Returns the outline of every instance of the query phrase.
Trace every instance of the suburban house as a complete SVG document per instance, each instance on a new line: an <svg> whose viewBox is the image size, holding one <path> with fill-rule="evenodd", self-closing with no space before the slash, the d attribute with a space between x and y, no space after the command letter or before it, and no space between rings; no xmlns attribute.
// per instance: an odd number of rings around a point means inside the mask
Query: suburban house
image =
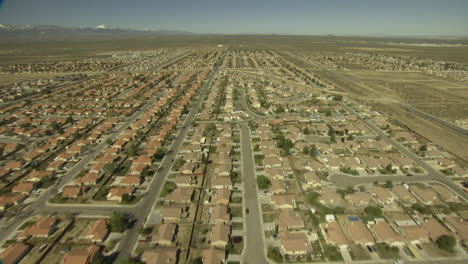
<svg viewBox="0 0 468 264"><path fill-rule="evenodd" d="M387 190L382 187L378 186L374 186L369 190L371 194L376 200L379 204L390 204L394 202L394 198L395 198L391 192Z"/></svg>
<svg viewBox="0 0 468 264"><path fill-rule="evenodd" d="M284 231L299 230L304 229L305 225L304 226L304 221L300 213L296 211L288 209L284 210L281 210L278 217L275 222L276 228L277 226L278 231Z"/></svg>
<svg viewBox="0 0 468 264"><path fill-rule="evenodd" d="M25 239L29 237L48 237L54 233L56 231L57 227L58 219L51 217L46 217L39 220L31 226L22 231L18 236L18 239Z"/></svg>
<svg viewBox="0 0 468 264"><path fill-rule="evenodd" d="M211 245L218 248L225 248L228 243L230 239L231 229L229 225L226 225L222 223L218 223L214 225L213 225L210 233Z"/></svg>
<svg viewBox="0 0 468 264"><path fill-rule="evenodd" d="M149 248L144 250L141 256L141 259L144 263L149 264L176 264L178 260L178 249L174 247L157 247L155 248Z"/></svg>
<svg viewBox="0 0 468 264"><path fill-rule="evenodd" d="M223 250L215 248L208 248L210 249L206 249L201 252L201 259L203 264L222 264L226 263L226 255L225 250Z"/></svg>
<svg viewBox="0 0 468 264"><path fill-rule="evenodd" d="M104 242L110 232L110 230L108 226L108 220L104 219L98 219L91 222L89 227L85 234L84 234L83 238L91 241L94 243L100 243Z"/></svg>
<svg viewBox="0 0 468 264"><path fill-rule="evenodd" d="M177 188L173 190L170 194L167 195L165 199L165 203L178 204L186 204L190 203L193 197L194 192L194 188L186 188L180 187L182 188Z"/></svg>
<svg viewBox="0 0 468 264"><path fill-rule="evenodd" d="M365 192L356 192L346 196L346 200L347 200L356 207L365 207L369 205L371 203L372 199L371 195L369 193Z"/></svg>
<svg viewBox="0 0 468 264"><path fill-rule="evenodd" d="M301 256L305 256L311 254L313 250L312 246L305 232L305 231L296 232L292 232L284 231L279 234L280 242L280 253L284 256L292 256L296 257Z"/></svg>
<svg viewBox="0 0 468 264"><path fill-rule="evenodd" d="M0 258L3 264L15 264L20 263L20 262L27 254L30 250L31 248L30 246L23 243L12 243L1 253Z"/></svg>
<svg viewBox="0 0 468 264"><path fill-rule="evenodd" d="M161 215L164 222L178 222L182 219L183 213L184 212L183 208L179 207L166 206L161 209Z"/></svg>
<svg viewBox="0 0 468 264"><path fill-rule="evenodd" d="M126 186L128 187L114 187L110 188L108 193L107 196L107 200L112 201L116 201L121 202L124 195L133 195L133 194L135 191L135 187L131 186Z"/></svg>
<svg viewBox="0 0 468 264"><path fill-rule="evenodd" d="M416 225L410 225L400 226L400 228L404 233L406 237L407 240L411 243L417 244L420 243L425 243L430 241L430 237L429 233L426 229L421 226L414 224Z"/></svg>
<svg viewBox="0 0 468 264"><path fill-rule="evenodd" d="M321 227L322 232L324 233L325 239L327 242L338 247L348 247L348 242L346 237L338 222L336 221L329 221L325 224L322 224Z"/></svg>
<svg viewBox="0 0 468 264"><path fill-rule="evenodd" d="M401 202L406 205L410 205L416 203L417 203L417 199L411 194L405 186L401 185L397 185L392 188L392 192L396 195Z"/></svg>
<svg viewBox="0 0 468 264"><path fill-rule="evenodd" d="M229 207L225 205L216 205L210 208L209 207L210 218L210 222L215 223L229 223L231 219L231 215L229 211Z"/></svg>
<svg viewBox="0 0 468 264"><path fill-rule="evenodd" d="M377 242L384 242L389 244L393 246L399 246L403 245L405 241L404 237L396 232L387 222L383 221L379 221L373 225L370 226L374 233Z"/></svg>
<svg viewBox="0 0 468 264"><path fill-rule="evenodd" d="M294 194L275 194L271 196L271 200L274 206L281 209L291 209L295 207L295 202L296 202Z"/></svg>
<svg viewBox="0 0 468 264"><path fill-rule="evenodd" d="M151 234L151 243L154 244L166 246L170 246L172 245L177 232L177 224L171 223L162 223L156 228L155 228Z"/></svg>

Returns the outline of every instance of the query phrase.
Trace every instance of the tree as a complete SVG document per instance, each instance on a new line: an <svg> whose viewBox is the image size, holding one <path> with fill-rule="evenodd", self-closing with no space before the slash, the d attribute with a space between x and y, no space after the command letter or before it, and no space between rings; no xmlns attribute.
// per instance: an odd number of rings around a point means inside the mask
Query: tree
<svg viewBox="0 0 468 264"><path fill-rule="evenodd" d="M275 111L276 114L283 113L285 112L285 108L281 105L278 105Z"/></svg>
<svg viewBox="0 0 468 264"><path fill-rule="evenodd" d="M449 235L443 235L438 238L437 238L436 242L439 248L447 251L452 252L456 244L456 240L453 236Z"/></svg>
<svg viewBox="0 0 468 264"><path fill-rule="evenodd" d="M423 144L420 148L419 150L422 151L427 151L427 145L425 144Z"/></svg>
<svg viewBox="0 0 468 264"><path fill-rule="evenodd" d="M317 199L320 195L318 192L312 192L307 195L307 200L309 203L310 204L315 204L315 203Z"/></svg>
<svg viewBox="0 0 468 264"><path fill-rule="evenodd" d="M308 128L307 126L303 131L303 132L305 135L309 135L310 133L309 129Z"/></svg>
<svg viewBox="0 0 468 264"><path fill-rule="evenodd" d="M161 148L159 148L154 155L156 159L158 159L159 160L163 158L165 154L165 151Z"/></svg>
<svg viewBox="0 0 468 264"><path fill-rule="evenodd" d="M138 150L138 146L135 144L131 144L128 150L128 154L129 156L133 156L137 155Z"/></svg>
<svg viewBox="0 0 468 264"><path fill-rule="evenodd" d="M308 146L304 146L303 150L303 154L309 154L309 147Z"/></svg>
<svg viewBox="0 0 468 264"><path fill-rule="evenodd" d="M185 160L181 158L179 158L174 162L173 169L176 170L177 170L185 164Z"/></svg>
<svg viewBox="0 0 468 264"><path fill-rule="evenodd" d="M257 144L255 145L253 150L255 151L259 151L260 150L260 146L261 145Z"/></svg>
<svg viewBox="0 0 468 264"><path fill-rule="evenodd" d="M68 116L66 120L66 123L73 123L74 121L72 116Z"/></svg>
<svg viewBox="0 0 468 264"><path fill-rule="evenodd" d="M106 163L103 168L105 174L109 174L113 173L113 172L115 169L115 164L113 163Z"/></svg>
<svg viewBox="0 0 468 264"><path fill-rule="evenodd" d="M347 139L350 140L354 140L354 138L353 134L349 134Z"/></svg>
<svg viewBox="0 0 468 264"><path fill-rule="evenodd" d="M266 177L262 175L258 176L257 175L257 180L258 188L263 190L264 189L268 189L271 185L271 181Z"/></svg>
<svg viewBox="0 0 468 264"><path fill-rule="evenodd" d="M326 110L324 111L326 116L331 116L332 114L332 113L331 109L327 108L328 109L324 109Z"/></svg>
<svg viewBox="0 0 468 264"><path fill-rule="evenodd" d="M152 227L141 227L139 231L140 234L144 235L148 235L152 233L153 229Z"/></svg>
<svg viewBox="0 0 468 264"><path fill-rule="evenodd" d="M330 137L330 141L332 142L336 142L336 138L334 134L333 133Z"/></svg>
<svg viewBox="0 0 468 264"><path fill-rule="evenodd" d="M118 259L117 264L137 264L142 263L130 257L124 257L126 258L122 258Z"/></svg>
<svg viewBox="0 0 468 264"><path fill-rule="evenodd" d="M388 171L392 171L392 164L390 163L384 168Z"/></svg>
<svg viewBox="0 0 468 264"><path fill-rule="evenodd" d="M370 216L375 217L381 217L382 215L382 209L380 207L376 206L367 206L364 210L364 212Z"/></svg>
<svg viewBox="0 0 468 264"><path fill-rule="evenodd" d="M384 187L389 189L393 188L393 182L391 180L387 180L384 185Z"/></svg>
<svg viewBox="0 0 468 264"><path fill-rule="evenodd" d="M128 220L124 215L120 213L114 212L112 216L111 215L110 223L111 231L114 232L124 232L128 225Z"/></svg>
<svg viewBox="0 0 468 264"><path fill-rule="evenodd" d="M91 263L94 264L104 264L106 263L105 260L104 256L103 256L100 254L98 255L93 258Z"/></svg>

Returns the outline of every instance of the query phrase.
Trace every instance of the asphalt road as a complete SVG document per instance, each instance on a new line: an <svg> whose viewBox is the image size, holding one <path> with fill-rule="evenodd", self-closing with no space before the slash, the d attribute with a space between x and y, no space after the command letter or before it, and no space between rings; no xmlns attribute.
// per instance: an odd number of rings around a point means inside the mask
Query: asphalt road
<svg viewBox="0 0 468 264"><path fill-rule="evenodd" d="M244 221L246 233L244 240L244 249L242 253L242 259L244 264L250 263L254 264L269 263L265 253L266 249L264 245L264 234L262 222L262 217L260 205L258 198L255 171L255 164L254 160L249 127L244 123L240 124L241 138L241 148L242 174L244 185L244 200L243 198L244 208L249 210L248 214L244 213Z"/></svg>

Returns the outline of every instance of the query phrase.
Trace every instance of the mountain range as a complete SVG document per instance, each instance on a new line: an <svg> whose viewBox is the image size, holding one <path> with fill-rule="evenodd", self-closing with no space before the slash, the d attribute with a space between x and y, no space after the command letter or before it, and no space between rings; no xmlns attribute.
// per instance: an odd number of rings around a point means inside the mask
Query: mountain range
<svg viewBox="0 0 468 264"><path fill-rule="evenodd" d="M123 28L113 27L105 25L101 25L94 27L70 27L50 25L4 25L0 24L0 39L68 39L96 38L119 37L146 36L159 35L188 35L192 34L191 32L174 30L129 29Z"/></svg>

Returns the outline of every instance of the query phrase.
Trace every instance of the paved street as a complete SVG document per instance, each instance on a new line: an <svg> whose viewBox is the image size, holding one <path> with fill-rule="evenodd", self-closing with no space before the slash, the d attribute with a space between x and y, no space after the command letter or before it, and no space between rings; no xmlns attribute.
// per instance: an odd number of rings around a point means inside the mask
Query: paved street
<svg viewBox="0 0 468 264"><path fill-rule="evenodd" d="M255 164L254 160L249 127L245 124L240 124L241 137L242 176L244 184L244 208L249 210L249 214L244 214L244 221L246 233L245 238L244 250L242 254L243 263L245 264L249 263L253 264L268 263L265 254L266 249L264 246L264 234L262 222L261 206L258 200L255 171ZM263 249L263 255L262 253L260 249Z"/></svg>

